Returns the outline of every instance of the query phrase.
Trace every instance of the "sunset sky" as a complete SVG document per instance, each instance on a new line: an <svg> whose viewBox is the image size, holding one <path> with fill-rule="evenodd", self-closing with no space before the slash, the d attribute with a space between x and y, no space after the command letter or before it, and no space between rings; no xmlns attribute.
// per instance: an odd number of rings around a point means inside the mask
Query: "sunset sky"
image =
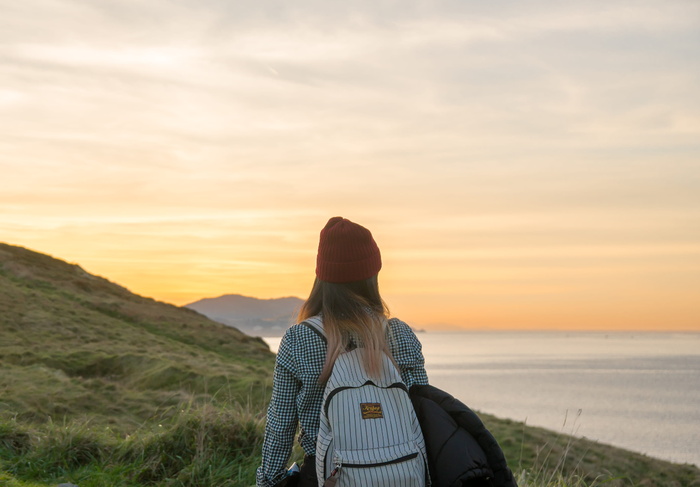
<svg viewBox="0 0 700 487"><path fill-rule="evenodd" d="M329 217L341 215L370 228L383 252L380 286L393 313L420 328L700 330L700 2L695 0L605 1L340 1L104 0L0 0L0 241L52 254L147 296L177 304L230 293L259 297L306 296L312 283L319 232Z"/></svg>

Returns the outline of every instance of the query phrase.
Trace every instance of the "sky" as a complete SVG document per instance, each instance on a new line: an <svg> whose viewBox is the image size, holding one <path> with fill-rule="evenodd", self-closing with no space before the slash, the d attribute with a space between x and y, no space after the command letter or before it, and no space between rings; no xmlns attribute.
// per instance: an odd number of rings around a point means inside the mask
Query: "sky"
<svg viewBox="0 0 700 487"><path fill-rule="evenodd" d="M217 0L0 0L0 241L51 254L121 284L137 293L180 305L206 297L233 293L262 298L308 295L313 279L319 232L331 216L343 216L370 228L383 254L380 288L393 314L418 327L442 329L700 330L700 3L694 0L518 1L323 1L317 0L240 2Z"/></svg>

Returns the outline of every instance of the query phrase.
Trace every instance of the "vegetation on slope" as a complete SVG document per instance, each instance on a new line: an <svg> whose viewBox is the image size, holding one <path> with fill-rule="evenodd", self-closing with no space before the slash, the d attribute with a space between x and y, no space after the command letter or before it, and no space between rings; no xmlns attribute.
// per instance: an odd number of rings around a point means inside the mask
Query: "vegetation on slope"
<svg viewBox="0 0 700 487"><path fill-rule="evenodd" d="M85 272L81 268L26 249L0 244L0 487L43 487L69 481L83 487L130 486L248 486L254 484L254 470L260 458L265 406L269 394L274 357L264 343L188 310L134 295L118 285ZM685 487L700 486L700 472L696 467L675 465L617 449L482 415L484 421L502 445L522 487L594 487L614 477L605 486Z"/></svg>
<svg viewBox="0 0 700 487"><path fill-rule="evenodd" d="M28 422L63 421L67 419L89 418L93 422L108 423L119 432L128 432L158 412L193 400L225 404L244 402L263 403L269 388L273 355L262 341L248 336L233 328L216 323L193 311L138 296L107 280L87 273L78 266L21 248L0 243L0 412Z"/></svg>
<svg viewBox="0 0 700 487"><path fill-rule="evenodd" d="M700 487L700 469L693 465L680 465L582 438L577 438L568 434L553 432L542 428L527 426L523 423L496 418L480 412L480 417L498 440L521 487L590 487L600 484L611 487Z"/></svg>
<svg viewBox="0 0 700 487"><path fill-rule="evenodd" d="M177 415L166 418L158 418L126 436L119 435L107 427L94 427L76 420L65 424L45 424L38 427L28 427L16 421L0 421L0 459L6 480L12 479L19 486L34 485L22 483L28 480L42 483L36 485L55 485L61 482L69 482L85 487L160 485L169 486L246 486L254 483L254 471L260 460L263 421L260 414L235 406L224 408L202 405L179 411ZM3 485L3 473L0 473L0 485Z"/></svg>
<svg viewBox="0 0 700 487"><path fill-rule="evenodd" d="M251 465L259 460L262 414L269 394L274 356L262 340L248 336L235 329L216 323L191 310L141 297L103 278L86 273L82 268L23 248L0 243L0 485L30 485L19 481L55 482L79 479L82 485L196 485L238 485L201 481L203 468L248 486L251 482ZM234 469L237 476L227 475Z"/></svg>

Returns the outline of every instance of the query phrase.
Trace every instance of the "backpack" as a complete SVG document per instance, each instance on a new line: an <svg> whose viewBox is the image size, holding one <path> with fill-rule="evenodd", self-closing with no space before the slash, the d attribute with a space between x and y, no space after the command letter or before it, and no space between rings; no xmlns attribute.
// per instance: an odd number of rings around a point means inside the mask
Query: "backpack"
<svg viewBox="0 0 700 487"><path fill-rule="evenodd" d="M380 378L371 378L364 369L361 349L357 348L338 356L325 388L316 448L316 469L320 487L425 487L429 482L424 439L406 387L396 367L389 357L383 354ZM320 318L312 318L304 322L326 342Z"/></svg>

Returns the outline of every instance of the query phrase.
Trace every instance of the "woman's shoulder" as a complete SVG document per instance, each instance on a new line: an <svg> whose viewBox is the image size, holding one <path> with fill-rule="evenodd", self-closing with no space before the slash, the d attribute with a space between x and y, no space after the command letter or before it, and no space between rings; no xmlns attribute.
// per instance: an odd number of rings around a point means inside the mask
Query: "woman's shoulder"
<svg viewBox="0 0 700 487"><path fill-rule="evenodd" d="M322 341L322 333L319 329L319 325L322 330L322 321L316 317L311 318L291 325L285 332L283 339L284 341L285 339L296 342L314 342L321 338Z"/></svg>
<svg viewBox="0 0 700 487"><path fill-rule="evenodd" d="M388 336L394 347L398 346L399 347L407 346L420 349L421 345L413 329L405 322L397 318L392 318L388 320Z"/></svg>
<svg viewBox="0 0 700 487"><path fill-rule="evenodd" d="M307 363L318 357L325 358L325 344L322 337L305 322L301 322L292 325L286 330L281 340L277 355L278 362L284 364L295 364L287 367L297 371L300 363Z"/></svg>
<svg viewBox="0 0 700 487"><path fill-rule="evenodd" d="M413 329L405 322L396 317L392 317L387 322L390 329L394 334L398 333L414 335Z"/></svg>
<svg viewBox="0 0 700 487"><path fill-rule="evenodd" d="M389 347L393 357L402 370L408 368L413 368L423 364L422 349L422 345L411 327L405 322L397 318L393 318L388 321L388 331Z"/></svg>

